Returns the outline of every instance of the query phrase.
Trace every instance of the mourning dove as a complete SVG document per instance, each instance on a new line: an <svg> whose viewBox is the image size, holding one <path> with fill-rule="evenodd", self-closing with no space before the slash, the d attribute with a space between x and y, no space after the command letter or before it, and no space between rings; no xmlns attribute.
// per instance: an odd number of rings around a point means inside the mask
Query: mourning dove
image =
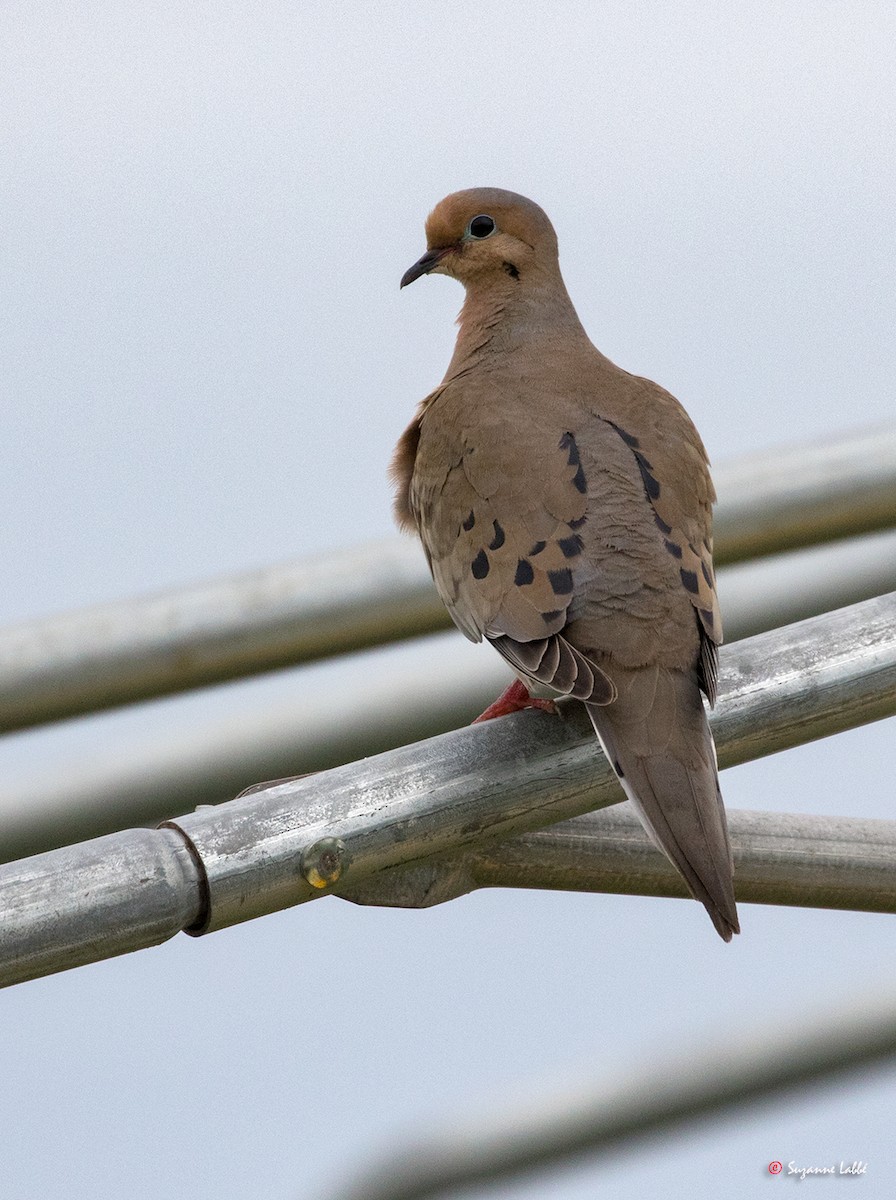
<svg viewBox="0 0 896 1200"><path fill-rule="evenodd" d="M438 590L456 625L473 641L488 640L509 663L519 680L485 716L564 696L584 702L605 754L654 842L671 860L726 942L739 930L733 890L733 867L713 742L700 692L714 702L721 625L712 565L711 511L715 496L703 443L681 405L658 385L619 369L593 346L582 327L560 274L556 232L541 207L516 193L490 188L459 191L440 202L426 221L427 251L403 276L401 287L426 274L449 274L466 288L455 351L443 381L423 402L398 444L392 464L398 522L419 534Z"/></svg>

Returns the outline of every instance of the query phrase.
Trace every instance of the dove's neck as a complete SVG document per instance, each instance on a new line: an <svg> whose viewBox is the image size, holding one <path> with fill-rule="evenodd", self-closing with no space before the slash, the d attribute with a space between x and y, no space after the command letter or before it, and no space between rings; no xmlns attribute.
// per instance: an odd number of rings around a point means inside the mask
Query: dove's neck
<svg viewBox="0 0 896 1200"><path fill-rule="evenodd" d="M542 347L556 353L588 341L561 277L557 274L523 281L508 278L492 285L468 288L465 302L458 318L459 331L453 356L445 380L476 367L488 366L490 359L523 352L539 354Z"/></svg>

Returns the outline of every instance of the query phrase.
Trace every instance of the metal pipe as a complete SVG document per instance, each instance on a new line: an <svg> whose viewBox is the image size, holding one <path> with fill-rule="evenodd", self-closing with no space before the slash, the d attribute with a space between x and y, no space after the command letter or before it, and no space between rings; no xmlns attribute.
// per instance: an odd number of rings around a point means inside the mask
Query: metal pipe
<svg viewBox="0 0 896 1200"><path fill-rule="evenodd" d="M826 1014L800 1013L790 1020L745 1035L736 1029L708 1048L705 1039L681 1053L657 1056L617 1078L568 1084L561 1092L552 1080L509 1108L494 1104L401 1142L360 1175L355 1183L334 1194L334 1200L420 1200L516 1177L539 1168L554 1167L594 1154L612 1152L645 1137L687 1127L761 1099L778 1099L805 1085L856 1072L896 1055L896 994L890 989L874 996L867 996ZM842 1163L859 1174L864 1164Z"/></svg>
<svg viewBox="0 0 896 1200"><path fill-rule="evenodd" d="M161 941L158 921L148 932L139 897L146 881L158 878L160 858L176 853L169 832L180 833L191 855L176 854L183 877L177 909L191 933L206 933L335 891L357 899L368 885L380 890L373 902L393 903L371 877L387 868L417 866L424 872L416 881L422 903L436 903L476 887L469 851L489 840L509 837L618 802L623 795L597 748L581 706L569 706L562 720L532 710L442 736L315 776L285 782L216 807L205 808L167 824L168 832L120 834L115 846L135 844L134 855L104 854L102 839L0 867L0 911L5 912L0 943L0 985ZM713 721L721 766L728 766L892 714L896 709L896 593L735 644L722 658L719 702ZM83 887L71 888L83 862L96 864L90 891L113 897L114 935L108 936L109 915L102 905L91 905ZM63 959L47 922L57 921L66 932ZM454 863L424 862L434 855L453 856ZM166 851L150 850L153 838L165 838ZM127 895L136 897L133 913L123 910Z"/></svg>
<svg viewBox="0 0 896 1200"><path fill-rule="evenodd" d="M101 752L7 782L0 792L0 863L135 824L153 824L199 803L220 803L256 780L323 770L466 724L507 684L509 674L501 659L485 648L470 646L458 633L443 633L386 651L380 650L341 661L335 670L292 673L293 697L260 707L253 694L229 715L210 723L181 717L182 701L169 701L171 727L118 743L108 734ZM896 530L722 569L718 580L728 641L896 589Z"/></svg>
<svg viewBox="0 0 896 1200"><path fill-rule="evenodd" d="M152 596L110 603L0 630L0 733L341 653L446 627L449 621L436 596L421 555L410 541L397 538Z"/></svg>
<svg viewBox="0 0 896 1200"><path fill-rule="evenodd" d="M0 730L9 730L259 672L445 628L449 620L434 591L418 546L396 538L376 544L153 596L114 603L21 625L0 632ZM716 557L719 564L858 532L891 527L896 521L896 427L856 434L831 444L802 446L720 467L715 474L720 497L716 519Z"/></svg>
<svg viewBox="0 0 896 1200"><path fill-rule="evenodd" d="M891 591L896 589L896 529L774 555L720 568L717 577L726 641L731 642Z"/></svg>
<svg viewBox="0 0 896 1200"><path fill-rule="evenodd" d="M736 858L736 891L739 902L875 912L896 912L896 821L734 810L729 813L729 827ZM649 840L630 805L618 805L475 850L470 869L477 886L515 887L687 898L687 892L677 872Z"/></svg>
<svg viewBox="0 0 896 1200"><path fill-rule="evenodd" d="M321 771L469 724L509 682L508 670L498 655L467 643L459 633L448 631L400 647L361 654L331 670L300 669L293 674L288 697L261 705L251 695L239 697L233 712L204 723L197 718L182 719L183 701L162 702L172 709L167 729L149 731L118 743L108 736L95 750L56 767L39 767L0 784L0 863L137 824L152 825L201 804L221 803L260 780Z"/></svg>
<svg viewBox="0 0 896 1200"><path fill-rule="evenodd" d="M719 498L715 521L717 565L890 527L896 522L896 427L877 427L834 441L819 443L771 454L764 452L724 464L714 472Z"/></svg>
<svg viewBox="0 0 896 1200"><path fill-rule="evenodd" d="M17 982L163 943L196 919L204 906L204 883L202 873L183 840L171 830L130 830L20 861L12 878L0 877L0 983Z"/></svg>

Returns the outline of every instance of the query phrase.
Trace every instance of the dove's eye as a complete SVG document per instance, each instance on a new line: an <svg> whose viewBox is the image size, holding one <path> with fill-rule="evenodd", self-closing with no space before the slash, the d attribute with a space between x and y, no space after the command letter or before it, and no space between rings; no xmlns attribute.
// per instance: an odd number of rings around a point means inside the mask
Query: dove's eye
<svg viewBox="0 0 896 1200"><path fill-rule="evenodd" d="M481 240L490 236L496 229L496 223L489 215L477 215L469 222L468 231L471 237Z"/></svg>

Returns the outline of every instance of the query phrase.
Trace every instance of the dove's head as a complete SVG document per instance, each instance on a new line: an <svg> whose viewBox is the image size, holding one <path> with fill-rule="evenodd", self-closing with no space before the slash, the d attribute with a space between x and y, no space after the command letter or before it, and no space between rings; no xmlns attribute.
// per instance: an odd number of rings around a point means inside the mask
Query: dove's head
<svg viewBox="0 0 896 1200"><path fill-rule="evenodd" d="M402 277L402 287L425 274L437 273L452 276L469 288L505 287L523 282L535 275L558 274L557 239L549 219L540 207L523 196L502 189L476 188L453 193L440 201L426 221L427 251Z"/></svg>

